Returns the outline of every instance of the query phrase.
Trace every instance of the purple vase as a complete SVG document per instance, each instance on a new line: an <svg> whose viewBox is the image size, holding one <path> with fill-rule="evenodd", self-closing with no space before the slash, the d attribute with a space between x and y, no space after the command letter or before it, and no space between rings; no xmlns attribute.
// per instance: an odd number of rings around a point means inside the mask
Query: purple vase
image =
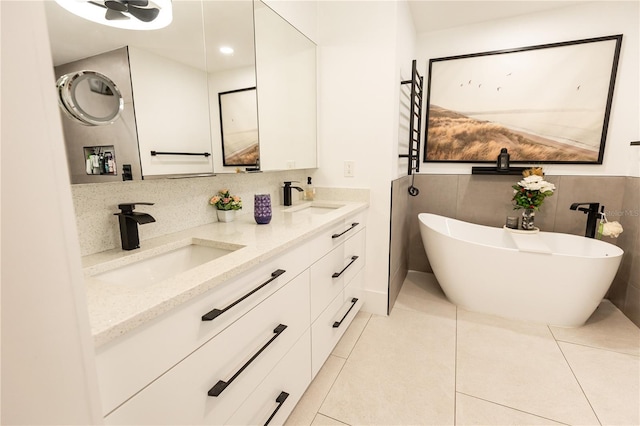
<svg viewBox="0 0 640 426"><path fill-rule="evenodd" d="M259 224L268 224L272 217L272 210L271 203L270 194L256 194L254 197L254 215L255 221Z"/></svg>

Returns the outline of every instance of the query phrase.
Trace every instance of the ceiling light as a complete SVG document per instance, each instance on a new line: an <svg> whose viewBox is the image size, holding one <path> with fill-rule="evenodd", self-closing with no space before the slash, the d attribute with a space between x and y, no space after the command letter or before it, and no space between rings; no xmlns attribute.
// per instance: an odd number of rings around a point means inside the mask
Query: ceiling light
<svg viewBox="0 0 640 426"><path fill-rule="evenodd" d="M101 24L122 29L143 30L159 29L168 26L172 20L172 5L171 0L55 0L61 7L74 14L88 20Z"/></svg>
<svg viewBox="0 0 640 426"><path fill-rule="evenodd" d="M228 46L223 46L219 49L221 53L226 55L230 55L234 53L234 49Z"/></svg>

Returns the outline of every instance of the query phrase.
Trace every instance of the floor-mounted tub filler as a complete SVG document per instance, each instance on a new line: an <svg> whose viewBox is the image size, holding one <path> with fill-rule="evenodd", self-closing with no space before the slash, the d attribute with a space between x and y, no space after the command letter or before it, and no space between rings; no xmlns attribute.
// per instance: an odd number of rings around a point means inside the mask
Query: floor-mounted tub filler
<svg viewBox="0 0 640 426"><path fill-rule="evenodd" d="M433 214L421 213L419 217L420 230L425 249L434 274L448 299L463 309L515 319L566 327L577 327L583 325L600 303L614 279L622 258L623 250L610 243L574 235L549 232L521 233L505 229L474 224Z"/></svg>

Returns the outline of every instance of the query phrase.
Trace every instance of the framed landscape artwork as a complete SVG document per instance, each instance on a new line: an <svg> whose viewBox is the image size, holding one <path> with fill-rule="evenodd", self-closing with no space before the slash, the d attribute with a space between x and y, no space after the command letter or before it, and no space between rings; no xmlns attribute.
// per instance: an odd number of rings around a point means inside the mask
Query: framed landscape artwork
<svg viewBox="0 0 640 426"><path fill-rule="evenodd" d="M424 162L495 162L501 148L507 148L512 162L529 163L557 163L602 164L608 123L621 44L622 34L603 37L497 51L430 59L428 76L427 119L424 156Z"/></svg>
<svg viewBox="0 0 640 426"><path fill-rule="evenodd" d="M223 160L223 166L257 166L259 152L256 87L251 87L218 93L219 104Z"/></svg>

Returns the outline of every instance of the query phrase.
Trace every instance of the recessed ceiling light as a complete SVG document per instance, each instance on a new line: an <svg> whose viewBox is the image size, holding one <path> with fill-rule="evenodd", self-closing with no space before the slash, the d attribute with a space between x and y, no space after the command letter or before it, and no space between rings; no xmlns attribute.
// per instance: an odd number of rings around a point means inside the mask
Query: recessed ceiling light
<svg viewBox="0 0 640 426"><path fill-rule="evenodd" d="M172 5L171 0L61 0L55 0L61 7L74 14L90 21L109 26L123 29L142 30L150 30L164 28L172 22Z"/></svg>
<svg viewBox="0 0 640 426"><path fill-rule="evenodd" d="M228 46L223 46L219 49L221 53L226 55L230 55L234 53L234 49Z"/></svg>

